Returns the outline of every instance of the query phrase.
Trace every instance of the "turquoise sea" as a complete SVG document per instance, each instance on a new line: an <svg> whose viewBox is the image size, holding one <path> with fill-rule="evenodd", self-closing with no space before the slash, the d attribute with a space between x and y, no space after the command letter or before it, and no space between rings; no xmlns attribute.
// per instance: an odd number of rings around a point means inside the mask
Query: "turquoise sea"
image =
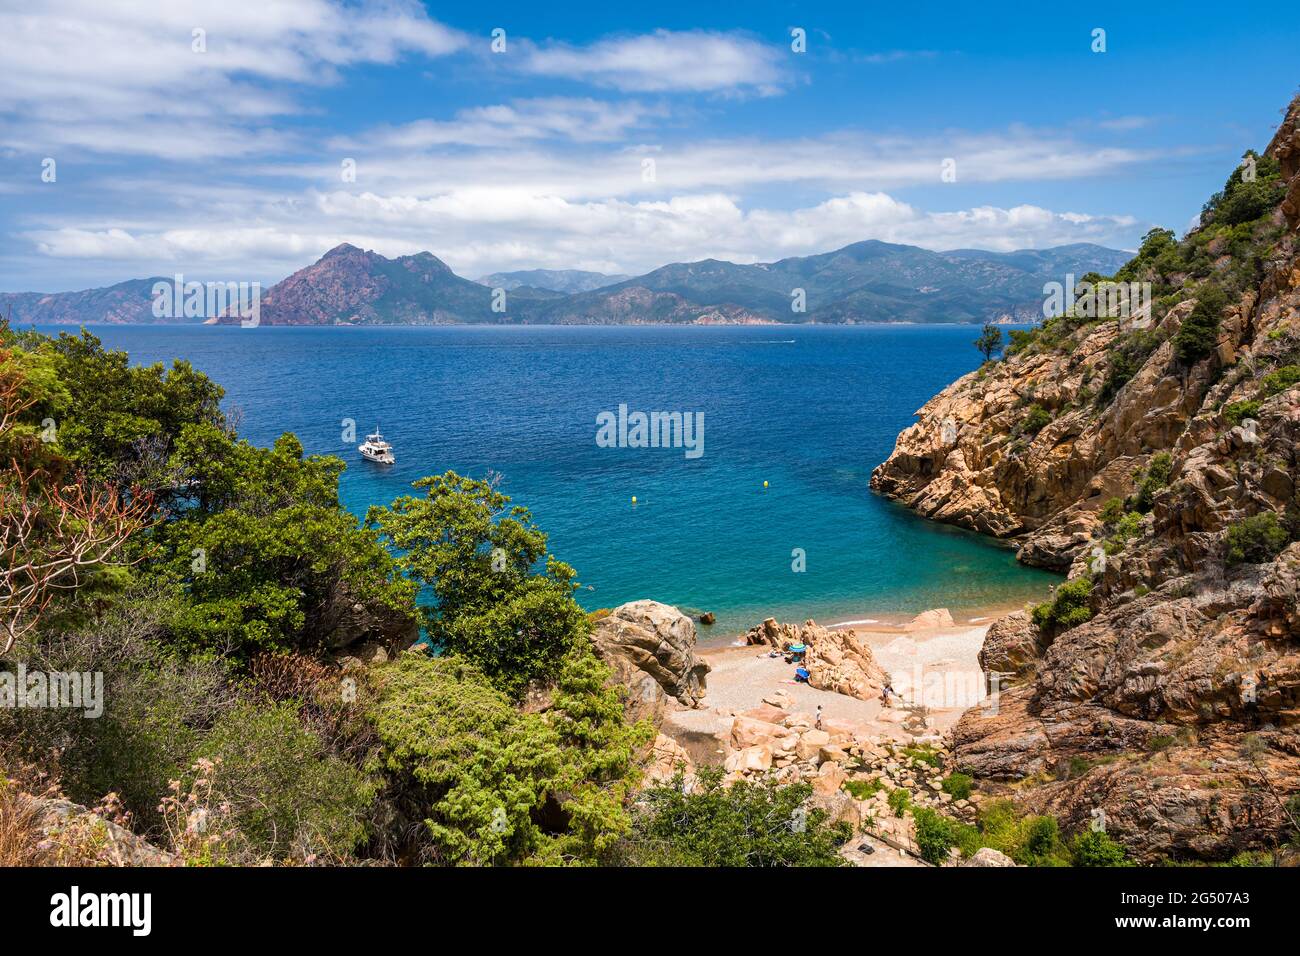
<svg viewBox="0 0 1300 956"><path fill-rule="evenodd" d="M986 609L1041 598L1058 577L1016 564L1012 550L970 533L926 521L870 492L867 478L926 399L979 363L971 326L236 328L164 326L100 326L91 331L141 364L185 358L226 388L226 408L238 413L241 433L262 445L291 430L311 453L339 455L349 464L341 484L344 503L357 514L406 492L413 479L449 469L475 476L497 472L504 492L532 510L555 554L575 567L584 586L579 599L591 610L645 597L717 614L705 640L724 640L769 616L820 621L887 620L947 605L960 622ZM703 454L689 458L685 448L604 447L596 442L598 414L630 411L703 413ZM397 464L388 468L361 461L354 446L377 425L396 448ZM343 441L344 418L356 421L357 441ZM795 572L796 549L803 549L805 570Z"/></svg>

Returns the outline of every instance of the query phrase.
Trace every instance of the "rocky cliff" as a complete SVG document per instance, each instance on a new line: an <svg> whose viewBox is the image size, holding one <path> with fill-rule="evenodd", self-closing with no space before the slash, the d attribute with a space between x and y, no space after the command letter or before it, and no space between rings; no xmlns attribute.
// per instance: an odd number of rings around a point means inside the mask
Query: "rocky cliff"
<svg viewBox="0 0 1300 956"><path fill-rule="evenodd" d="M960 765L984 779L1020 781L1016 796L1031 809L1056 813L1067 828L1101 824L1140 860L1227 858L1240 850L1270 848L1295 833L1300 791L1300 459L1300 99L1295 101L1263 155L1250 154L1205 208L1200 226L1181 239L1156 229L1113 281L1151 285L1149 307L1113 310L1085 300L1031 333L1015 334L1004 358L964 377L927 403L872 479L872 486L929 517L1016 541L1021 561L1066 571L1071 580L1033 614L995 624L982 655L985 667L1011 675L996 712L968 711L956 729L955 754Z"/></svg>

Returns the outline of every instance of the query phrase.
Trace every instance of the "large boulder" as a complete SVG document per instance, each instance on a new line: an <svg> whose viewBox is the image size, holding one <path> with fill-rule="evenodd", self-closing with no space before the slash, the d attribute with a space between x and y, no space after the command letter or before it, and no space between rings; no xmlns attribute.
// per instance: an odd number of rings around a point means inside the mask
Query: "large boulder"
<svg viewBox="0 0 1300 956"><path fill-rule="evenodd" d="M980 849L961 865L967 867L1014 867L1018 865L1013 860L998 850L988 847L984 847Z"/></svg>
<svg viewBox="0 0 1300 956"><path fill-rule="evenodd" d="M876 662L868 644L853 631L821 628L810 621L804 625L803 637L808 648L804 663L809 672L809 684L818 689L832 691L864 700L878 698L889 677Z"/></svg>
<svg viewBox="0 0 1300 956"><path fill-rule="evenodd" d="M39 846L51 856L51 863L62 866L61 854L69 856L80 865L127 867L166 867L182 865L183 861L175 855L154 845L111 820L83 806L61 798L17 794L17 806L32 813L34 825L44 838Z"/></svg>
<svg viewBox="0 0 1300 956"><path fill-rule="evenodd" d="M652 743L645 763L643 780L647 784L663 783L672 780L678 772L682 773L684 782L688 784L693 780L695 768L693 761L685 748L672 738L660 733Z"/></svg>
<svg viewBox="0 0 1300 956"><path fill-rule="evenodd" d="M905 624L902 629L908 632L920 630L926 630L954 626L954 621L949 610L945 608L938 608L925 611L918 614Z"/></svg>
<svg viewBox="0 0 1300 956"><path fill-rule="evenodd" d="M622 605L598 622L592 634L593 644L598 654L613 667L617 676L635 689L644 675L650 677L667 696L688 707L695 707L704 698L709 665L695 655L696 633L693 621L674 607L656 601L642 600Z"/></svg>
<svg viewBox="0 0 1300 956"><path fill-rule="evenodd" d="M770 617L744 634L746 644L772 647L783 650L800 643L806 647L805 664L810 674L809 683L814 688L836 692L866 700L878 697L889 676L876 662L868 643L853 630L831 630L808 620L802 624L780 623ZM948 615L946 611L929 613Z"/></svg>
<svg viewBox="0 0 1300 956"><path fill-rule="evenodd" d="M989 627L978 657L980 667L987 672L997 672L1008 678L1022 677L1033 672L1041 654L1043 645L1039 630L1023 609L999 619Z"/></svg>

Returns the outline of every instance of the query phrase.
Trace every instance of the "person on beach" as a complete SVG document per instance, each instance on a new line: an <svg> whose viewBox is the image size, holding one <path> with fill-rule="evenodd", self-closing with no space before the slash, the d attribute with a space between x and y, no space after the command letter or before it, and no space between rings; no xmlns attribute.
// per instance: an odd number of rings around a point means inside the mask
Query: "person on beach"
<svg viewBox="0 0 1300 956"><path fill-rule="evenodd" d="M819 704L816 709L815 720L815 729L820 730L822 729L822 724L823 710L822 705Z"/></svg>
<svg viewBox="0 0 1300 956"><path fill-rule="evenodd" d="M896 695L890 682L886 681L882 687L881 698L882 707L887 708L891 707L890 698Z"/></svg>

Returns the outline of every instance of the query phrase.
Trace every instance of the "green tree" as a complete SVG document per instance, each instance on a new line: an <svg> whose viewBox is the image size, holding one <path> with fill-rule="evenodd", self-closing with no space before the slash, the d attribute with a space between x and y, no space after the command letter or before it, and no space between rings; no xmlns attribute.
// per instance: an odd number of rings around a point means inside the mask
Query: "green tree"
<svg viewBox="0 0 1300 956"><path fill-rule="evenodd" d="M166 466L169 457L185 426L203 424L223 429L225 423L219 405L224 390L184 361L177 361L166 371L161 364L132 367L126 352L105 350L99 339L84 330L79 337L63 333L56 339L39 342L39 351L51 356L57 375L68 396L55 418L58 448L91 480L118 481L126 488L136 484L160 496L160 507L175 504L183 497L181 484Z"/></svg>
<svg viewBox="0 0 1300 956"><path fill-rule="evenodd" d="M572 596L576 588L574 569L546 554L546 535L535 526L527 509L517 506L508 509L509 499L488 482L448 473L415 481L414 487L425 491L424 497L404 496L387 508L372 508L366 519L398 553L398 562L407 573L431 589L435 603L422 609L428 634L439 648L465 656L501 687L518 695L530 681L555 675L567 650L586 633L587 617Z"/></svg>
<svg viewBox="0 0 1300 956"><path fill-rule="evenodd" d="M373 531L362 527L338 502L338 480L344 466L336 457L305 456L300 442L290 433L280 437L271 449L256 448L209 424L185 427L171 461L178 472L196 477L193 504L155 531L154 542L162 551L155 574L185 586L191 604L177 622L177 637L193 648L223 648L244 656L256 650L309 648L329 639L329 608L359 603L392 634L412 628L416 586L404 577Z"/></svg>
<svg viewBox="0 0 1300 956"><path fill-rule="evenodd" d="M1191 365L1210 355L1216 347L1221 314L1227 303L1227 296L1218 286L1206 283L1197 288L1196 304L1173 337L1175 355L1184 364Z"/></svg>
<svg viewBox="0 0 1300 956"><path fill-rule="evenodd" d="M991 360L993 355L1001 350L1003 337L1001 329L993 324L987 323L983 325L980 337L973 343L983 356L986 362Z"/></svg>

